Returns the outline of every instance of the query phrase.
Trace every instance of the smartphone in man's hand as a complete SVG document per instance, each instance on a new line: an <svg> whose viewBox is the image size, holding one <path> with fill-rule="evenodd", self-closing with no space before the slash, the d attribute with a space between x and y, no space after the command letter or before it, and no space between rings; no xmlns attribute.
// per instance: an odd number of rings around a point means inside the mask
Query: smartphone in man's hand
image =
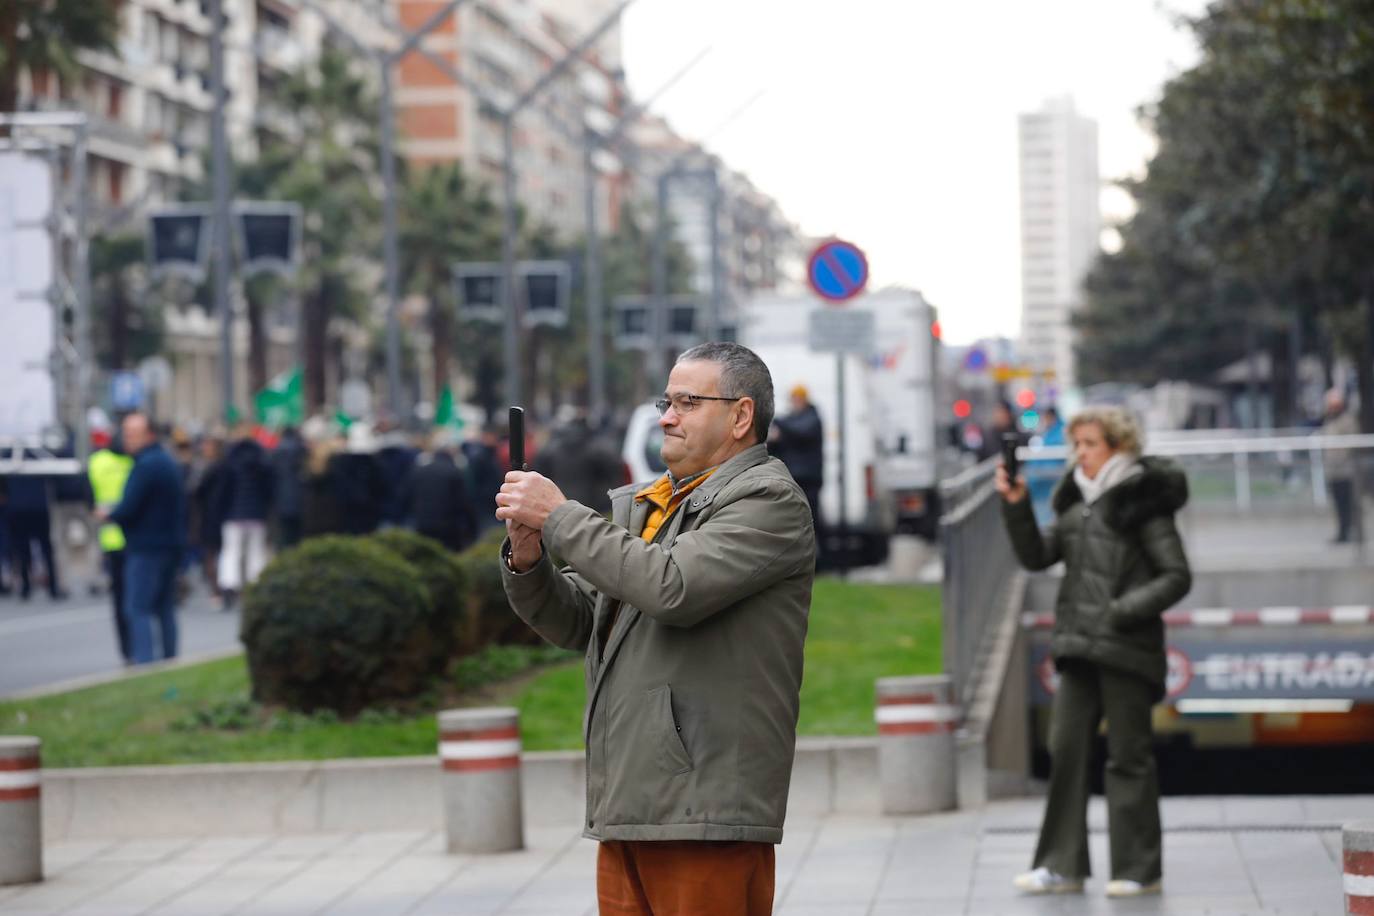
<svg viewBox="0 0 1374 916"><path fill-rule="evenodd" d="M525 435L524 412L523 408L512 405L509 409L509 440L510 470L517 471L523 471L528 470L525 459Z"/></svg>

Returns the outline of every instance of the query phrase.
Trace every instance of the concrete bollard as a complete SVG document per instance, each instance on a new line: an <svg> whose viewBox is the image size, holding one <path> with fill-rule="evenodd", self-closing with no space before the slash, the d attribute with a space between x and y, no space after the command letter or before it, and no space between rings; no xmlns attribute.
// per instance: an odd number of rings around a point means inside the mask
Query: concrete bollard
<svg viewBox="0 0 1374 916"><path fill-rule="evenodd" d="M40 738L25 736L0 736L0 886L37 882L43 879L42 856Z"/></svg>
<svg viewBox="0 0 1374 916"><path fill-rule="evenodd" d="M1364 821L1347 824L1343 828L1343 882L1345 898L1345 913L1349 916L1374 916L1374 821Z"/></svg>
<svg viewBox="0 0 1374 916"><path fill-rule="evenodd" d="M926 813L953 809L957 803L957 794L955 729L959 718L958 708L950 703L951 679L945 676L880 678L877 682L877 703L875 715L879 733L878 763L883 813L897 815Z"/></svg>
<svg viewBox="0 0 1374 916"><path fill-rule="evenodd" d="M439 715L441 777L448 851L454 853L493 853L523 849L523 817L520 776L520 744L517 709L512 708L442 710Z"/></svg>

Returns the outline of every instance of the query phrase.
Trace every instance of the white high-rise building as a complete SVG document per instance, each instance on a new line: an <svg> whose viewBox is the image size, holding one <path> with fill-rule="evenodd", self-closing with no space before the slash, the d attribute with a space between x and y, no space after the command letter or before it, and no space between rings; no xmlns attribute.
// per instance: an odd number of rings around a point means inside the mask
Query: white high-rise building
<svg viewBox="0 0 1374 916"><path fill-rule="evenodd" d="M1073 333L1069 318L1082 303L1082 281L1100 249L1100 222L1097 122L1076 113L1070 96L1047 101L1039 112L1021 114L1019 124L1022 301L1021 358L1034 372L1054 372L1054 387L1061 391L1075 385Z"/></svg>

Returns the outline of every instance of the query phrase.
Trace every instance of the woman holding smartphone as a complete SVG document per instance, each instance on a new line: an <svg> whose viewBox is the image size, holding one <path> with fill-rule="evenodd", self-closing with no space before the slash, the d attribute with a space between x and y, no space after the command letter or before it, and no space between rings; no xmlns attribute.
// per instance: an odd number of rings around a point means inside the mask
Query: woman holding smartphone
<svg viewBox="0 0 1374 916"><path fill-rule="evenodd" d="M1049 795L1031 871L1015 877L1015 887L1031 894L1080 893L1090 872L1087 821L1092 746L1102 720L1106 719L1108 754L1105 777L1112 872L1105 893L1114 898L1161 892L1162 847L1157 776L1152 744L1151 708L1165 696L1166 663L1163 613L1191 589L1191 572L1173 516L1188 498L1187 479L1175 465L1163 459L1141 457L1140 429L1126 411L1116 408L1090 408L1073 417L1068 427L1074 462L1053 494L1054 522L1043 531L1038 528L1023 477L1009 478L1005 466L996 470L995 486L1002 499L1005 524L1019 561L1029 570L1043 570L1063 560L1066 568L1056 603L1051 652L1060 679L1052 707L1049 741L1051 764Z"/></svg>

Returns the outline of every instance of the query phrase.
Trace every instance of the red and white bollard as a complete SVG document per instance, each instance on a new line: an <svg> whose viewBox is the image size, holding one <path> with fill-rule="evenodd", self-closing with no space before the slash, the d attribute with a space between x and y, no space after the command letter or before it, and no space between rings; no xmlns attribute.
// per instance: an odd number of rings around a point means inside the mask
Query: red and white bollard
<svg viewBox="0 0 1374 916"><path fill-rule="evenodd" d="M520 777L520 741L517 710L513 708L443 710L439 714L439 751L448 851L456 853L489 853L523 849L523 818Z"/></svg>
<svg viewBox="0 0 1374 916"><path fill-rule="evenodd" d="M1374 821L1361 821L1343 826L1343 883L1345 898L1345 911L1348 916L1374 916Z"/></svg>
<svg viewBox="0 0 1374 916"><path fill-rule="evenodd" d="M883 813L888 814L919 814L953 809L957 802L955 730L960 718L958 707L950 703L951 681L947 676L881 678L876 682L877 702L875 714L879 735L879 772Z"/></svg>
<svg viewBox="0 0 1374 916"><path fill-rule="evenodd" d="M41 739L25 736L0 736L0 886L37 882L43 880L41 820Z"/></svg>

